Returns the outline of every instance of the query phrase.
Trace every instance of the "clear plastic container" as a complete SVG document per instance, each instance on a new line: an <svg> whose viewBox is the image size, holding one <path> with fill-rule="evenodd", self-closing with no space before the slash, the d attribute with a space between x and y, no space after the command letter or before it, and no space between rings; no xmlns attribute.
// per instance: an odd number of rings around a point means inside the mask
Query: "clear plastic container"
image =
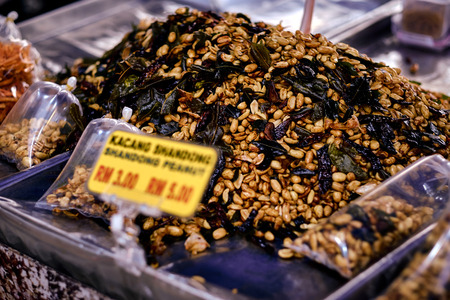
<svg viewBox="0 0 450 300"><path fill-rule="evenodd" d="M450 0L403 0L403 9L401 14L393 17L393 31L402 43L414 45L437 50L441 50L450 45Z"/></svg>
<svg viewBox="0 0 450 300"><path fill-rule="evenodd" d="M19 170L25 169L38 164L43 161L56 154L64 146L66 139L69 134L76 127L76 120L72 117L75 115L81 116L82 112L79 100L67 88L54 83L41 81L33 84L19 100L9 113L0 127L0 154L9 161L16 164Z"/></svg>
<svg viewBox="0 0 450 300"><path fill-rule="evenodd" d="M87 191L85 184L105 142L111 132L118 130L143 134L138 128L122 120L103 118L91 121L84 131L70 159L56 180L43 196L36 202L36 207L57 212L62 212L69 215L80 213L90 217L97 217L107 219L115 212L114 206L106 203L98 199L92 194Z"/></svg>

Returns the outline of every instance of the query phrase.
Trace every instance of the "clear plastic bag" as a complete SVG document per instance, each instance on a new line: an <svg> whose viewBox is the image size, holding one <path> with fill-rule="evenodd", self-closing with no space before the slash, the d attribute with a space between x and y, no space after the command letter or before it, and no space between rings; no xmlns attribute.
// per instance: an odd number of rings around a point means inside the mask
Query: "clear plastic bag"
<svg viewBox="0 0 450 300"><path fill-rule="evenodd" d="M107 219L116 211L116 207L98 199L92 194L87 191L85 184L105 142L111 132L118 130L143 134L138 128L122 120L103 118L91 121L84 131L75 149L68 162L56 180L43 196L36 202L36 207L42 209L51 210L57 213L62 212L70 216L80 214L90 217L95 217Z"/></svg>
<svg viewBox="0 0 450 300"><path fill-rule="evenodd" d="M308 229L304 234L285 246L326 266L337 271L343 276L349 278L354 276L417 232L436 217L449 198L450 162L439 155L434 155L422 159L391 178L367 194L354 201L318 224Z"/></svg>
<svg viewBox="0 0 450 300"><path fill-rule="evenodd" d="M77 120L72 117L75 115L82 115L81 107L77 98L69 91L64 87L54 83L41 81L33 84L24 94L8 115L0 127L0 154L9 161L16 164L19 170L25 169L37 164L57 153L60 148L64 145L68 134L75 128Z"/></svg>
<svg viewBox="0 0 450 300"><path fill-rule="evenodd" d="M406 299L450 299L450 206L449 206L434 228L427 237L425 243L420 250L415 253L412 259L407 266L388 288L386 292L377 298L377 300Z"/></svg>
<svg viewBox="0 0 450 300"><path fill-rule="evenodd" d="M18 17L18 16L17 12L13 11L11 11L3 21L3 22L0 26L0 39L13 40L18 40L22 39L22 37L20 31L14 22Z"/></svg>
<svg viewBox="0 0 450 300"><path fill-rule="evenodd" d="M42 70L39 53L28 41L22 40L20 32L14 22L18 14L12 11L0 26L0 124L18 100L30 85L38 80L41 76Z"/></svg>

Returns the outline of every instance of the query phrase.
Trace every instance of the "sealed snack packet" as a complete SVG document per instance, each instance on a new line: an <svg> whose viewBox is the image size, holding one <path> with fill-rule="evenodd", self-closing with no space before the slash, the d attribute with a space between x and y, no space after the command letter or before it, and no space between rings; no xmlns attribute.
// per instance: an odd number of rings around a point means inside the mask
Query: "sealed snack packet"
<svg viewBox="0 0 450 300"><path fill-rule="evenodd" d="M65 144L67 136L77 125L82 126L80 118L81 118L82 112L78 99L70 92L76 84L75 78L69 79L68 86L62 86L49 82L37 82L32 85L21 98L15 107L11 111L0 127L0 155L16 165L19 170L22 170L38 164L53 155L57 154L58 150Z"/></svg>
<svg viewBox="0 0 450 300"><path fill-rule="evenodd" d="M36 204L37 208L51 210L56 213L62 212L69 216L73 216L79 213L86 216L108 219L116 210L115 206L104 202L98 199L92 194L87 191L85 184L105 142L111 132L118 130L143 134L138 128L122 120L103 118L91 121L84 131L68 162L56 180L43 196L39 200Z"/></svg>
<svg viewBox="0 0 450 300"><path fill-rule="evenodd" d="M343 276L349 278L354 276L363 270L376 260L395 248L419 230L436 218L441 209L449 199L450 163L438 154L420 160L388 180L378 187L307 230L304 234L285 246L326 266L337 271Z"/></svg>
<svg viewBox="0 0 450 300"><path fill-rule="evenodd" d="M26 40L22 40L20 32L14 22L17 17L17 12L11 12L0 26L0 124L18 100L32 83L39 79L41 72L40 56L36 49Z"/></svg>
<svg viewBox="0 0 450 300"><path fill-rule="evenodd" d="M415 253L413 258L395 281L390 285L385 293L377 298L377 300L410 299L450 299L450 206L439 220L436 226L427 237L425 243L420 250Z"/></svg>

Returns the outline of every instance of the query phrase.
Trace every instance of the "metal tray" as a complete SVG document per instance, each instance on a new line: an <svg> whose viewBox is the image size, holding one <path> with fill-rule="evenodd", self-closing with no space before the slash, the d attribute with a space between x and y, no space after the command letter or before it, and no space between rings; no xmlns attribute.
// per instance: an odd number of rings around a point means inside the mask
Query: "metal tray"
<svg viewBox="0 0 450 300"><path fill-rule="evenodd" d="M17 167L13 164L3 160L1 161L0 162L0 180L3 178L15 173L19 172L18 171Z"/></svg>
<svg viewBox="0 0 450 300"><path fill-rule="evenodd" d="M341 277L336 273L307 259L283 260L238 236L215 242L207 252L197 256L192 256L186 252L182 242L170 246L160 259L161 267L155 270L148 266L140 276L129 273L116 263L113 237L104 224L88 219L75 220L53 215L48 212L34 209L34 204L56 178L63 167L65 161L29 176L25 176L0 188L0 242L8 245L79 281L92 287L104 294L119 299L255 299L303 298L312 299L357 299L373 297L396 275L415 248L420 244L433 225L429 226L368 269L350 281ZM190 278L195 275L203 277L207 282L202 284ZM233 288L239 293L232 293Z"/></svg>
<svg viewBox="0 0 450 300"><path fill-rule="evenodd" d="M257 299L301 298L320 299L358 299L374 297L392 280L412 252L424 239L431 227L424 230L352 280L348 281L337 274L306 259L285 261L238 237L216 242L208 253L192 257L185 252L181 242L169 248L161 258L161 267L156 270L148 267L140 277L126 272L114 260L112 236L103 224L87 219L77 221L34 210L34 204L56 178L66 161L38 170L31 170L23 174L13 174L0 182L0 241L88 285L105 294L118 299ZM66 64L70 65L75 58L86 56L97 56L119 41L123 33L128 32L130 24L145 16L159 17L173 11L177 7L183 5L205 9L232 7L233 1L212 1L207 5L199 1L107 1L91 0L84 1L47 15L19 24L25 37L31 40L43 56L48 69L58 71ZM408 70L407 57L420 64L420 70L412 79L423 82L424 86L447 93L450 86L443 67L435 69L425 63L432 61L436 65L449 65L449 53L432 53L400 45L390 31L390 17L399 11L399 1L344 1L330 0L325 2L349 8L356 3L376 4L369 9L355 9L351 23L342 10L331 10L323 3L315 13L321 21L334 14L343 14L332 28L321 27L319 23L312 29L316 32L321 32L333 42L344 41L377 60ZM191 279L194 274L206 278L206 283L202 284ZM438 88L434 89L435 77L444 81ZM265 15L255 11L256 19L266 20ZM293 1L279 1L285 4ZM297 11L301 17L301 8Z"/></svg>
<svg viewBox="0 0 450 300"><path fill-rule="evenodd" d="M53 166L61 163L62 162L67 162L70 156L71 151L59 154L49 159L48 159L41 163L30 168L20 171L17 169L16 165L5 160L0 160L0 187L4 187L11 182L18 180L18 178L27 177Z"/></svg>

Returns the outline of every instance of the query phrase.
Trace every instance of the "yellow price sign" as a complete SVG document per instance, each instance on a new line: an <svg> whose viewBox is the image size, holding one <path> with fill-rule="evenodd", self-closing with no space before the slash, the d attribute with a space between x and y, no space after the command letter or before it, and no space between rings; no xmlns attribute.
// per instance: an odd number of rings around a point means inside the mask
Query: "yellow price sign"
<svg viewBox="0 0 450 300"><path fill-rule="evenodd" d="M114 195L118 198L141 205L143 204L153 207L158 207L161 211L181 217L187 217L193 215L198 204L201 200L217 162L218 158L217 152L214 148L152 136L143 135L121 131L114 131L108 138L105 144L87 183L88 190L98 194Z"/></svg>

